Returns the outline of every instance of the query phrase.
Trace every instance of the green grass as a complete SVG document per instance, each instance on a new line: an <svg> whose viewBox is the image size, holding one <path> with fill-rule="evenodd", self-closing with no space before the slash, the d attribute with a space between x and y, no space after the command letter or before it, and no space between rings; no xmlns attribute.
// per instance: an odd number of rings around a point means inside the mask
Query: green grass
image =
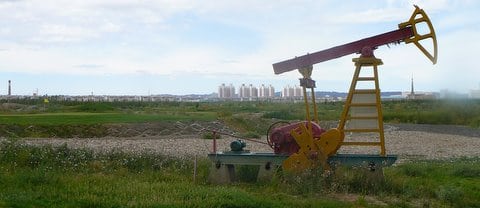
<svg viewBox="0 0 480 208"><path fill-rule="evenodd" d="M378 183L370 183L366 172L341 168L331 178L324 178L317 172L296 176L279 173L271 183L251 184L251 170L245 169L240 175L245 181L226 186L214 186L207 183L209 162L205 160L200 161L199 174L195 184L192 180L192 158L177 159L149 153L131 154L115 151L100 154L87 150L72 150L65 147L27 147L14 142L3 142L0 146L0 207L375 207L363 196L372 196L393 207L480 207L480 159L454 159L450 161L418 161L385 169L385 180ZM10 110L3 109L0 118L0 130L8 135L41 137L52 135L67 137L80 134L86 137L105 136L106 130L102 124L115 123L167 122L178 121L212 121L218 118L245 135L263 135L270 124L279 120L300 120L304 118L304 107L302 103L240 102L196 103L163 102L153 103L130 102L122 103L98 103L52 102L43 109L42 104L35 101L26 101L26 107ZM385 122L468 125L474 127L480 127L480 100L456 101L435 100L431 101L401 101L383 102ZM344 103L322 103L317 106L320 120L338 120ZM357 201L349 202L328 197L332 193L339 194L352 193L359 196ZM29 128L46 130L40 135L32 135Z"/></svg>
<svg viewBox="0 0 480 208"><path fill-rule="evenodd" d="M216 119L216 113L212 112L166 112L153 114L137 113L139 114L129 113L87 113L83 112L79 113L71 112L69 113L53 113L31 114L0 115L0 124L37 125L54 125L77 124L93 124L116 123L135 123L150 122L173 121L210 121Z"/></svg>
<svg viewBox="0 0 480 208"><path fill-rule="evenodd" d="M449 161L420 161L403 165L395 169L390 169L386 174L390 174L389 182L397 186L392 186L392 191L412 198L427 199L435 199L442 203L450 205L454 207L476 207L480 206L480 160L477 158L469 159L453 159Z"/></svg>
<svg viewBox="0 0 480 208"><path fill-rule="evenodd" d="M57 172L50 172L44 173L40 171L20 170L13 176L4 176L8 186L2 192L0 199L5 206L20 207L138 207L286 207L340 207L347 204L325 199L306 199L287 196L278 197L274 195L265 196L261 193L249 191L237 186L215 186L194 184L190 181L185 181L186 177L169 177L164 173L148 171L140 173L132 173L119 170L108 174L81 174L70 172L64 174ZM14 187L13 182L18 184Z"/></svg>
<svg viewBox="0 0 480 208"><path fill-rule="evenodd" d="M412 123L425 124L439 124L462 125L480 128L480 100L411 100L409 101L399 101L383 102L384 116L384 120L388 122Z"/></svg>
<svg viewBox="0 0 480 208"><path fill-rule="evenodd" d="M341 168L333 175L325 179L317 169L299 176L279 172L270 183L252 183L252 168L238 170L239 178L244 180L233 184L221 186L209 184L207 180L210 164L206 159L199 159L198 175L193 183L193 158L179 159L151 153L127 153L116 150L104 153L98 153L84 149L69 149L65 145L57 147L46 146L40 147L25 146L11 139L0 143L0 207L379 207L367 199L372 197L392 207L478 207L480 203L480 173L479 158L459 159L448 161L417 161L385 169L385 179L372 184L368 177L368 172L351 169ZM353 201L331 198L332 194L338 195L353 194L358 197Z"/></svg>
<svg viewBox="0 0 480 208"><path fill-rule="evenodd" d="M76 128L80 125L91 125L85 128L90 129L102 128L101 124L121 123L169 122L176 121L209 121L218 120L222 121L234 130L242 134L249 134L264 135L271 124L280 120L303 120L305 116L305 108L302 102L295 103L287 102L282 103L262 101L238 102L200 102L196 103L178 102L84 102L63 102L53 101L44 106L40 101L19 100L15 108L9 109L0 108L0 134L5 136L14 135L36 136L17 131L31 126L49 130L51 129ZM383 101L383 109L384 121L394 123L435 124L460 125L470 126L476 128L480 127L480 100L460 100L456 101L444 100L404 100L400 101ZM326 102L317 104L319 121L338 121L343 110L344 102ZM64 135L73 137L67 133L76 131L54 132L47 135ZM104 136L101 134L85 134ZM99 129L98 133L104 130Z"/></svg>
<svg viewBox="0 0 480 208"><path fill-rule="evenodd" d="M33 114L46 115L34 118L32 122L41 122L37 120L53 118L49 122L55 122L56 118L48 116L52 114L64 113L66 117L74 123L111 122L137 122L154 120L197 119L214 119L218 116L223 119L232 119L232 116L246 114L260 114L260 119L301 120L305 118L305 108L302 102L277 102L259 101L237 102L199 102L195 103L179 102L68 102L52 101L47 105L43 105L40 100L16 100L22 107L17 107L13 109L1 109L3 116L2 123L10 122L4 120L15 120L23 122L18 118L8 116L20 114ZM475 127L480 127L480 100L402 100L398 101L382 101L385 122L468 125ZM323 102L317 104L319 120L338 120L343 110L344 102ZM74 118L76 116L81 118Z"/></svg>
<svg viewBox="0 0 480 208"><path fill-rule="evenodd" d="M73 150L63 146L55 148L51 147L31 147L8 141L2 143L0 157L0 207L171 207L350 207L349 204L322 197L300 197L267 189L260 185L242 183L229 186L221 186L209 185L206 180L210 164L205 160L200 161L199 170L196 182L192 180L192 158L178 159L149 153L132 154L115 151L102 154L98 154L88 150Z"/></svg>

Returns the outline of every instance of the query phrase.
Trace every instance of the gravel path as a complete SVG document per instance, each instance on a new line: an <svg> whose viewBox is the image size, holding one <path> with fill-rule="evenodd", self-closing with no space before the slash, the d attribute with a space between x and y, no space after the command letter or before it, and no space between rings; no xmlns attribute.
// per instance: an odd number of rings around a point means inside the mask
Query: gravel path
<svg viewBox="0 0 480 208"><path fill-rule="evenodd" d="M475 129L459 126L431 125L395 124L385 125L385 133L387 154L395 154L399 155L400 159L439 159L463 157L480 157L480 129ZM183 135L181 136L119 137L92 138L90 139L39 139L31 138L23 140L28 144L45 145L43 144L60 145L66 143L68 147L77 148L89 148L99 151L108 151L114 149L121 149L125 151L136 152L153 152L183 157L189 157L195 155L205 157L212 149L212 140L201 140L199 135ZM364 148L354 147L342 147L339 152L344 153L379 153L379 147L368 147ZM273 151L267 145L251 142L247 142L247 149L256 152L269 152ZM217 144L219 151L228 151L230 142L236 138L224 136ZM366 134L364 135L347 135L346 139L370 138L371 135ZM266 140L261 139L262 142Z"/></svg>
<svg viewBox="0 0 480 208"><path fill-rule="evenodd" d="M480 129L476 128L467 127L467 126L445 125L440 125L420 124L394 124L390 125L386 125L396 128L397 130L408 131L417 131L434 133L445 134L454 135L458 135L470 137L476 137L480 138Z"/></svg>

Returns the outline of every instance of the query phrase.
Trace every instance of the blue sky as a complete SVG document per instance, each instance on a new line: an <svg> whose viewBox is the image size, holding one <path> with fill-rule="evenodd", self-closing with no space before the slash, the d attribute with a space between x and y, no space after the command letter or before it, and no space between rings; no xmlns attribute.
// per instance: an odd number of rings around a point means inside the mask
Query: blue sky
<svg viewBox="0 0 480 208"><path fill-rule="evenodd" d="M6 94L7 80L12 80L13 94L25 95L32 94L37 88L40 94L63 94L74 95L97 94L126 95L212 93L222 83L243 84L271 84L279 91L284 85L296 85L300 76L296 71L274 76L271 64L287 59L397 29L397 25L409 18L416 4L425 10L430 17L436 30L439 47L438 65L432 65L413 44L381 47L374 53L385 62L380 69L380 86L383 91L409 91L411 77L414 77L416 90L427 91L437 91L444 89L462 92L480 88L480 75L476 61L480 44L480 1L468 0L430 0L426 1L384 0L357 1L311 0L242 1L184 0L167 1L107 0L59 1L51 0L0 0L0 84L0 94ZM328 91L347 91L353 72L352 58L358 55L352 55L315 65L312 78L317 81L317 90Z"/></svg>

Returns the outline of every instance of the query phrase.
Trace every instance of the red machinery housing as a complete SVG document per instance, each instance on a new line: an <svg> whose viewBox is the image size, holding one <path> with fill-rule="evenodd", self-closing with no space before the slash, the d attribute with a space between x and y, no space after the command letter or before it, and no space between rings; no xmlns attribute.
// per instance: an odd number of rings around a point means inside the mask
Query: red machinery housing
<svg viewBox="0 0 480 208"><path fill-rule="evenodd" d="M273 149L275 154L291 155L299 151L299 147L291 133L292 129L300 129L299 126L304 124L308 128L307 126L309 125L307 121L302 121L304 122L300 122L274 128L271 132L269 136L268 143ZM322 129L318 124L314 122L310 122L312 128L313 138L320 138L320 135L324 133L327 130Z"/></svg>

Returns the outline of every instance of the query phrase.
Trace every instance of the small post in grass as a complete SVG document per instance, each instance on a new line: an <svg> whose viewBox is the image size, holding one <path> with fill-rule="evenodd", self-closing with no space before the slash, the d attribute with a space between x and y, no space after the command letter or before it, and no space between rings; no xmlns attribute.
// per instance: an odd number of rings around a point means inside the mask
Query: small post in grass
<svg viewBox="0 0 480 208"><path fill-rule="evenodd" d="M196 181L197 169L197 155L194 155L194 165L193 169L194 167L193 172L193 182L195 185Z"/></svg>
<svg viewBox="0 0 480 208"><path fill-rule="evenodd" d="M216 143L216 131L212 131L213 139L213 153L216 153L217 152Z"/></svg>

